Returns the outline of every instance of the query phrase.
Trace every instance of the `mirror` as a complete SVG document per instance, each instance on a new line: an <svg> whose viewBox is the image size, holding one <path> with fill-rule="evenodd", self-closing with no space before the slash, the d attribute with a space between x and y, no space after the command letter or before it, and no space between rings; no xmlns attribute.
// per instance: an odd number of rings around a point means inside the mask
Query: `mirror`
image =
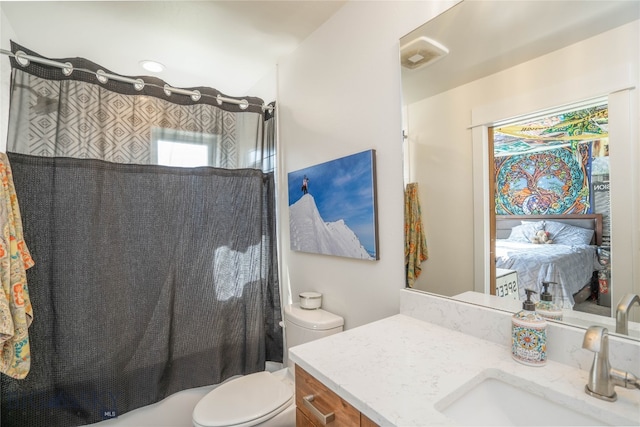
<svg viewBox="0 0 640 427"><path fill-rule="evenodd" d="M540 2L465 1L455 5L400 40L401 52L405 166L405 183L417 183L429 256L421 265L422 272L415 282L414 289L513 311L522 308L519 301L489 295L491 282L495 280L495 268L490 268L496 223L492 215L491 160L489 129L521 119L539 117L597 101L606 101L609 110L610 218L610 305L602 315L569 310L563 321L582 327L600 323L615 333L615 305L626 293L640 293L638 249L640 181L635 165L640 161L637 145L638 132L637 111L639 100L639 51L640 1L562 1ZM629 312L632 320L640 321L640 307L633 307ZM640 330L640 322L629 327Z"/></svg>

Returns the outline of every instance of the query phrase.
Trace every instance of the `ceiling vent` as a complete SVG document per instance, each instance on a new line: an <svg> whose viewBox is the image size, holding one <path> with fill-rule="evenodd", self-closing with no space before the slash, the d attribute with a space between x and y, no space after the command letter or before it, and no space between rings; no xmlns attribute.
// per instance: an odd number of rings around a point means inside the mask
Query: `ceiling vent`
<svg viewBox="0 0 640 427"><path fill-rule="evenodd" d="M402 46L401 47L401 65L409 69L416 69L433 63L447 55L449 51L445 46L427 37L422 36Z"/></svg>

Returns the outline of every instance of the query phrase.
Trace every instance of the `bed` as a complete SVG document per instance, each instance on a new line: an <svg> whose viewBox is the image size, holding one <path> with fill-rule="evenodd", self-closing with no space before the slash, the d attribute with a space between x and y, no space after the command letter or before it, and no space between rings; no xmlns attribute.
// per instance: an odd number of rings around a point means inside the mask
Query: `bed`
<svg viewBox="0 0 640 427"><path fill-rule="evenodd" d="M539 293L532 298L537 301L542 288L542 281L555 282L559 284L556 294L556 302L564 308L572 309L575 304L583 301L590 296L593 273L601 269L597 251L602 242L602 214L574 214L561 216L549 215L522 216L520 215L496 216L496 243L495 250L496 268L512 270L517 272L519 300L525 300L525 289L532 289ZM531 238L540 230L547 231L552 244L539 244L531 243Z"/></svg>

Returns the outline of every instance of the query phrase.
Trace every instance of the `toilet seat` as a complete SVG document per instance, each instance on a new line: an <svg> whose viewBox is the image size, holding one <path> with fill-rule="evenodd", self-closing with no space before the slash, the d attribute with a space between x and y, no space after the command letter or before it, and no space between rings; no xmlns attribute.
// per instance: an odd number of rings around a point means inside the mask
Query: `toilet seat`
<svg viewBox="0 0 640 427"><path fill-rule="evenodd" d="M273 417L293 403L293 388L269 372L263 371L235 379L221 385L210 392L198 402L193 412L193 423L195 427L216 427L229 426L240 427L254 425Z"/></svg>

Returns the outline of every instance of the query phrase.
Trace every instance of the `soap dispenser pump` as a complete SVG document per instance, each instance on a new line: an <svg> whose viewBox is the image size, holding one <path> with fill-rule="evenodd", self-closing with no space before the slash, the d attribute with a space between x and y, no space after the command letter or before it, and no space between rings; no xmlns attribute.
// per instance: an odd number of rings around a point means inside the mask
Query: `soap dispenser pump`
<svg viewBox="0 0 640 427"><path fill-rule="evenodd" d="M546 364L547 355L546 350L546 329L547 325L545 319L535 312L536 305L531 299L531 294L537 293L530 289L525 289L526 295L526 300L523 304L523 310L517 313L512 316L512 357L517 361L526 365L533 366L542 366Z"/></svg>
<svg viewBox="0 0 640 427"><path fill-rule="evenodd" d="M547 282L543 281L542 284L544 290L543 291L540 296L541 301L536 304L536 312L541 316L547 319L551 320L555 320L562 321L563 315L562 309L555 303L553 296L549 291L549 286L558 284L555 282Z"/></svg>

